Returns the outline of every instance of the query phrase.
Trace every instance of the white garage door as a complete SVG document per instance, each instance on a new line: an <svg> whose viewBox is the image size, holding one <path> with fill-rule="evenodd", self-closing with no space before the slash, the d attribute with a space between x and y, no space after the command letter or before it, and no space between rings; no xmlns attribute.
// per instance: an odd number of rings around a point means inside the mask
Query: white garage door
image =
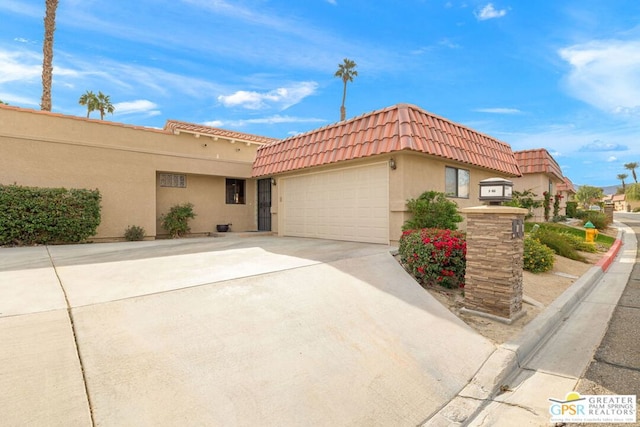
<svg viewBox="0 0 640 427"><path fill-rule="evenodd" d="M280 183L282 222L283 235L389 244L388 166L385 162L374 165L349 168L282 179Z"/></svg>

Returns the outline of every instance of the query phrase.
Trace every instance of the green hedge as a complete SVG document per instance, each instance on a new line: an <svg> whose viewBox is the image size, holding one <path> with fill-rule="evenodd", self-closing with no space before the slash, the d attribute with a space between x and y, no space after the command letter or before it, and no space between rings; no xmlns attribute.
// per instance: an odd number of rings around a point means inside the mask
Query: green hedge
<svg viewBox="0 0 640 427"><path fill-rule="evenodd" d="M101 197L98 190L53 188L38 188L13 185L0 185L0 245L24 245L58 243L71 243L80 242L95 234L101 218L100 211L100 203Z"/></svg>

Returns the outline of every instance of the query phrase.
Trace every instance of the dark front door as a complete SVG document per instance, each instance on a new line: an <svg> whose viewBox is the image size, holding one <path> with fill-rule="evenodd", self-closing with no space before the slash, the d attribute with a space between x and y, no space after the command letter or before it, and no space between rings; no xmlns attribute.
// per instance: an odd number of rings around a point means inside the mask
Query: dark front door
<svg viewBox="0 0 640 427"><path fill-rule="evenodd" d="M271 231L271 178L263 179L258 180L258 231Z"/></svg>

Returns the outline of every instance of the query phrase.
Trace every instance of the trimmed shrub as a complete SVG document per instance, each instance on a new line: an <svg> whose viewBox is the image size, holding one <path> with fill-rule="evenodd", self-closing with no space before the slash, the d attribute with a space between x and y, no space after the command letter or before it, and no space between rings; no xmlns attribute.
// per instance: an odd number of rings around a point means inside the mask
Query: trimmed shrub
<svg viewBox="0 0 640 427"><path fill-rule="evenodd" d="M557 254L563 257L584 262L586 262L586 258L578 252L572 244L566 237L566 236L554 231L547 229L541 229L536 232L534 237L541 243L554 251Z"/></svg>
<svg viewBox="0 0 640 427"><path fill-rule="evenodd" d="M524 240L524 246L523 269L535 273L545 272L552 269L555 260L555 256L553 250L541 243L535 237L527 236Z"/></svg>
<svg viewBox="0 0 640 427"><path fill-rule="evenodd" d="M466 240L462 232L448 230L428 228L426 229L404 231L399 241L399 252L403 265L416 279L419 283L425 286L439 285L448 288L463 288L466 264Z"/></svg>
<svg viewBox="0 0 640 427"><path fill-rule="evenodd" d="M125 230L124 236L127 241L141 241L143 240L145 235L145 229L139 226L134 225L132 226L128 226Z"/></svg>
<svg viewBox="0 0 640 427"><path fill-rule="evenodd" d="M15 185L0 185L0 245L19 245L75 243L83 241L95 234L101 219L100 208L101 197L98 190L54 188L46 188L26 187Z"/></svg>
<svg viewBox="0 0 640 427"><path fill-rule="evenodd" d="M571 218L575 218L576 216L577 206L577 202L572 201L568 201L566 204L566 216Z"/></svg>
<svg viewBox="0 0 640 427"><path fill-rule="evenodd" d="M456 203L446 198L445 194L434 191L428 191L423 193L416 199L408 199L407 206L409 210L413 215L412 219L406 221L402 227L403 230L413 230L425 228L431 228L457 230L457 223L462 222L463 218L459 215Z"/></svg>
<svg viewBox="0 0 640 427"><path fill-rule="evenodd" d="M594 211L585 211L587 212L583 220L583 225L589 221L599 230L603 230L607 228L609 222L605 214L600 212Z"/></svg>
<svg viewBox="0 0 640 427"><path fill-rule="evenodd" d="M182 236L190 231L190 227L188 225L188 220L195 218L196 215L193 211L193 204L189 203L180 204L172 206L167 214L162 215L160 219L164 229L167 230L172 238L177 238Z"/></svg>

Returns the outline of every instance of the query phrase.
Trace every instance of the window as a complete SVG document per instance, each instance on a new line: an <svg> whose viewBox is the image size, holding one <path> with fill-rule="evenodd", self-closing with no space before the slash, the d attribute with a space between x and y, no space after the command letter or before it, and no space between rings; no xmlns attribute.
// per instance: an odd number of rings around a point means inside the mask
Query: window
<svg viewBox="0 0 640 427"><path fill-rule="evenodd" d="M186 188L186 175L182 174L178 174L160 173L160 187L169 187L182 188Z"/></svg>
<svg viewBox="0 0 640 427"><path fill-rule="evenodd" d="M468 170L461 169L450 167L445 167L445 192L448 197L469 198L469 177L470 175Z"/></svg>
<svg viewBox="0 0 640 427"><path fill-rule="evenodd" d="M232 179L226 178L226 204L245 204L245 180L237 179Z"/></svg>

